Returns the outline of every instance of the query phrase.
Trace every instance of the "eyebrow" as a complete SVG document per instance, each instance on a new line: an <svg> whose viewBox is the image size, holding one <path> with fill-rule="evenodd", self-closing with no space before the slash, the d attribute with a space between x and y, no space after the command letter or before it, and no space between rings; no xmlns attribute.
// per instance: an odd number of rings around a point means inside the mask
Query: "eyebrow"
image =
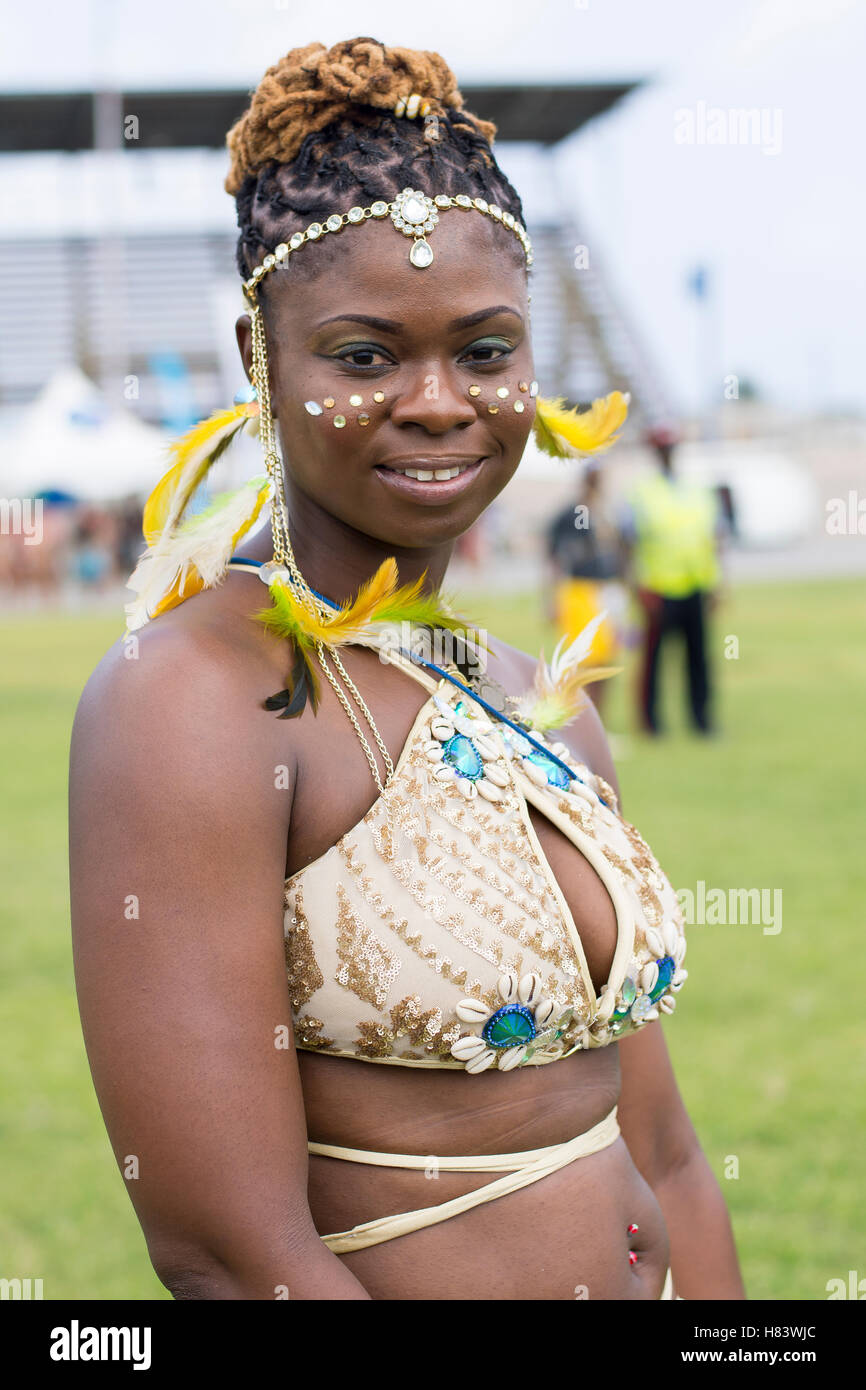
<svg viewBox="0 0 866 1390"><path fill-rule="evenodd" d="M350 322L359 323L385 332L399 333L405 326L396 321L364 314L341 314L323 320L317 325L318 329L332 322ZM499 313L508 313L523 321L523 317L518 310L506 305L497 305L451 320L447 325L448 331L456 331L473 326Z"/></svg>

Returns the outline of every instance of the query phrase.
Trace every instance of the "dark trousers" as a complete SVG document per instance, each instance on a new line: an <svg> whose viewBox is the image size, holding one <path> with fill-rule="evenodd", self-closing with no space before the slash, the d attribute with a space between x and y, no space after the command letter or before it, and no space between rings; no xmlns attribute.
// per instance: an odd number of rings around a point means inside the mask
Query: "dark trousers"
<svg viewBox="0 0 866 1390"><path fill-rule="evenodd" d="M638 595L645 617L644 647L640 691L640 708L642 727L649 732L660 732L657 706L658 674L661 649L672 633L681 633L685 644L686 668L691 721L696 729L706 732L711 728L709 708L709 677L706 647L706 594L700 590L682 598L670 598L642 589Z"/></svg>

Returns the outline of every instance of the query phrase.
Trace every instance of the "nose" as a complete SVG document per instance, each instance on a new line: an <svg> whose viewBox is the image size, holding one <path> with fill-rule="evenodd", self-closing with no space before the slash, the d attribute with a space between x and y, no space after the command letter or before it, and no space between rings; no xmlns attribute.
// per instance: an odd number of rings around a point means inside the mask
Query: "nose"
<svg viewBox="0 0 866 1390"><path fill-rule="evenodd" d="M428 365L411 373L399 393L391 411L391 421L398 426L417 424L433 435L446 434L450 429L467 427L478 419L476 408L461 386L452 380L450 374L439 367Z"/></svg>

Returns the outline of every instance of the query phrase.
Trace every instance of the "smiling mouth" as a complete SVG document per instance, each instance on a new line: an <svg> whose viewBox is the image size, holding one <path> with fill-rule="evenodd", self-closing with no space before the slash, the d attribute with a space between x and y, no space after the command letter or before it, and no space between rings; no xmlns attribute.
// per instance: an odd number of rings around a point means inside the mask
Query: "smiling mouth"
<svg viewBox="0 0 866 1390"><path fill-rule="evenodd" d="M453 479L479 464L482 460L465 456L452 457L428 458L421 456L409 462L393 461L375 466L381 471L398 474L420 481L445 481Z"/></svg>

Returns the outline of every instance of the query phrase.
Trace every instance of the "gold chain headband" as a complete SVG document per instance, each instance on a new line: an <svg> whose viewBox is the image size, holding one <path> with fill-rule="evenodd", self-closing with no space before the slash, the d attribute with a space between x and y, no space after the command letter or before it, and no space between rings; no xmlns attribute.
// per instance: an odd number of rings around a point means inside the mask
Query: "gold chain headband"
<svg viewBox="0 0 866 1390"><path fill-rule="evenodd" d="M479 197L473 198L465 194L429 196L421 191L407 187L392 201L378 200L366 208L355 205L346 212L329 216L324 223L313 222L303 231L298 231L268 254L243 284L244 294L250 303L255 303L255 291L262 278L272 269L283 266L304 243L319 240L325 235L338 232L347 225L357 225L366 220L390 217L395 228L414 241L409 253L409 261L418 268L426 268L434 260L434 253L425 235L433 231L439 220L439 210L454 208L479 211L513 231L523 247L528 267L534 260L530 240L524 227L509 213Z"/></svg>

